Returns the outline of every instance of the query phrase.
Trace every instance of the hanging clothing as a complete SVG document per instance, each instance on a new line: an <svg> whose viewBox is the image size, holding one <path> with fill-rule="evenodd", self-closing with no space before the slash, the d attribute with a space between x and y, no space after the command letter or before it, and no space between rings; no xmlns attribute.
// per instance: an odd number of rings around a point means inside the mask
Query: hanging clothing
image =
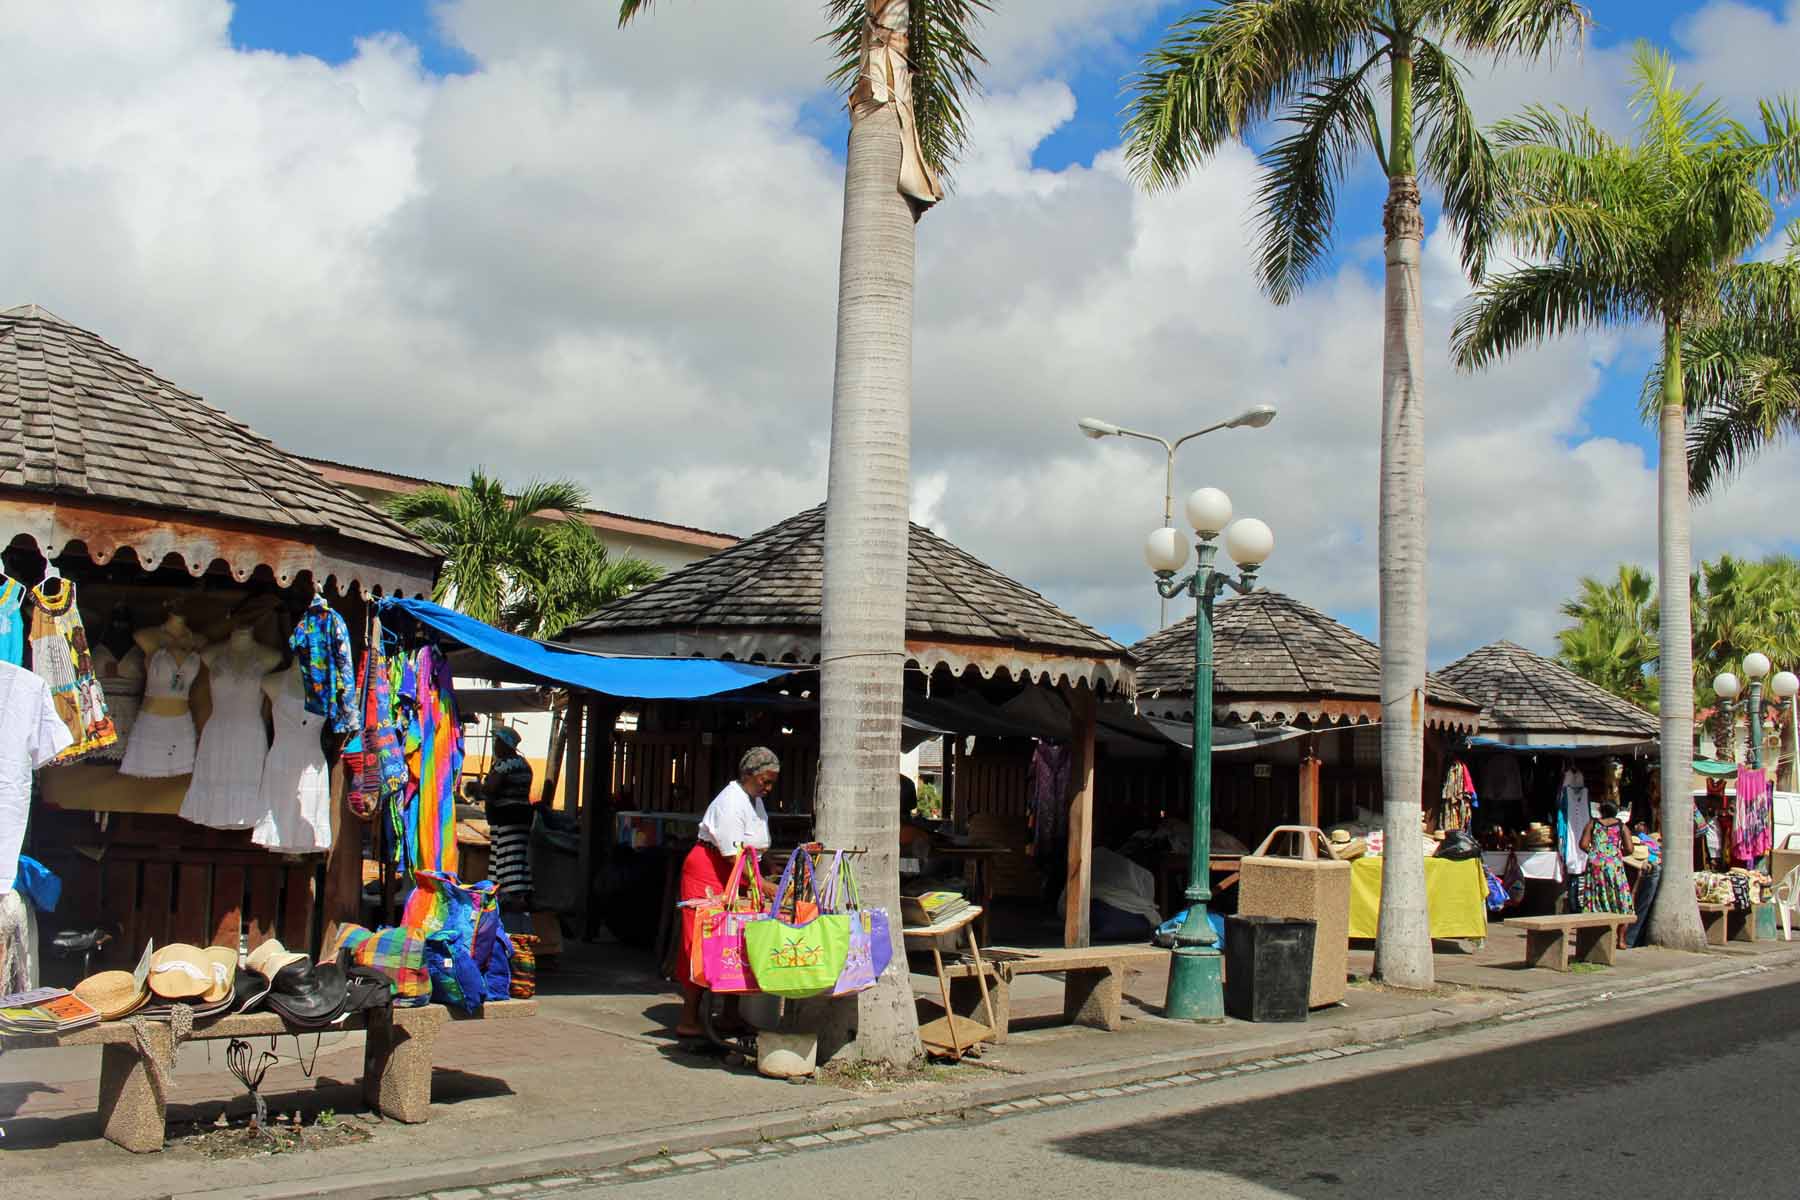
<svg viewBox="0 0 1800 1200"><path fill-rule="evenodd" d="M374 756L379 772L379 800L385 806L398 802L404 792L407 778L406 761L398 733L398 716L394 705L389 666L386 656L378 648L365 651L361 676L365 680L364 691L363 750Z"/></svg>
<svg viewBox="0 0 1800 1200"><path fill-rule="evenodd" d="M0 662L0 896L14 889L19 857L28 821L33 771L55 760L72 742L72 735L56 709L49 686L38 676L14 664Z"/></svg>
<svg viewBox="0 0 1800 1200"><path fill-rule="evenodd" d="M306 709L327 719L334 732L354 732L361 728L363 717L358 703L348 627L341 616L332 609L322 595L315 594L290 637L289 646L299 663L306 688Z"/></svg>
<svg viewBox="0 0 1800 1200"><path fill-rule="evenodd" d="M104 695L96 679L85 631L76 603L76 587L66 579L48 579L30 592L34 606L30 618L29 638L33 671L48 684L59 716L68 728L73 742L56 761L69 762L116 743L117 733L107 713Z"/></svg>
<svg viewBox="0 0 1800 1200"><path fill-rule="evenodd" d="M1733 865L1752 867L1773 848L1772 793L1768 774L1764 769L1744 767L1739 769L1736 782L1736 795L1731 807L1731 854Z"/></svg>
<svg viewBox="0 0 1800 1200"><path fill-rule="evenodd" d="M23 666L23 653L25 641L25 623L21 607L27 590L23 584L0 573L0 662L16 666Z"/></svg>
<svg viewBox="0 0 1800 1200"><path fill-rule="evenodd" d="M1473 779L1466 765L1459 760L1452 762L1447 770L1441 796L1443 802L1440 812L1440 828L1445 832L1468 829L1472 824L1476 795Z"/></svg>
<svg viewBox="0 0 1800 1200"><path fill-rule="evenodd" d="M1630 888L1624 866L1624 843L1625 831L1622 822L1615 820L1594 822L1588 868L1581 894L1582 911L1593 912L1631 914L1635 912Z"/></svg>
<svg viewBox="0 0 1800 1200"><path fill-rule="evenodd" d="M228 829L253 828L270 810L262 795L262 782L270 744L262 716L264 671L256 659L222 652L208 669L213 710L200 736L191 780L179 813L184 819L214 828Z"/></svg>
<svg viewBox="0 0 1800 1200"><path fill-rule="evenodd" d="M88 761L120 763L129 743L129 736L141 707L146 681L145 657L140 649L133 645L122 658L103 643L92 651L94 667L117 738L113 745L94 752Z"/></svg>
<svg viewBox="0 0 1800 1200"><path fill-rule="evenodd" d="M34 911L23 895L16 891L0 892L0 995L9 995L32 990L38 986L38 967L35 951L37 941Z"/></svg>
<svg viewBox="0 0 1800 1200"><path fill-rule="evenodd" d="M1034 845L1041 847L1057 843L1065 836L1071 754L1069 747L1060 743L1040 740L1035 747L1029 774L1028 802L1032 820L1032 838Z"/></svg>
<svg viewBox="0 0 1800 1200"><path fill-rule="evenodd" d="M1585 875L1588 863L1588 855L1580 849L1581 838L1592 818L1589 792L1582 773L1572 768L1564 772L1559 800L1559 823L1562 827L1564 864L1571 879Z"/></svg>
<svg viewBox="0 0 1800 1200"><path fill-rule="evenodd" d="M305 688L296 671L278 674L271 705L275 735L264 762L257 804L261 812L252 833L254 844L286 853L313 853L331 848L331 804L328 768L319 742L324 718L307 710Z"/></svg>
<svg viewBox="0 0 1800 1200"><path fill-rule="evenodd" d="M158 648L147 660L144 701L135 721L119 771L123 775L147 778L165 778L190 774L194 768L197 736L188 697L203 664L197 650L173 650L166 646Z"/></svg>
<svg viewBox="0 0 1800 1200"><path fill-rule="evenodd" d="M447 658L429 645L418 650L409 678L418 726L418 741L409 763L414 790L411 818L416 848L411 869L455 873L458 858L454 834L456 787L464 758L463 734L455 702L454 685Z"/></svg>

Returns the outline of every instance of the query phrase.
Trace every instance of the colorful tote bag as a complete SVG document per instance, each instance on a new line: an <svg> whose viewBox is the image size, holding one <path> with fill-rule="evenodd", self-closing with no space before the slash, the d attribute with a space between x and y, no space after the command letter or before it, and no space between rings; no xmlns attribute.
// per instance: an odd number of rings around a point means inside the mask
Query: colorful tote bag
<svg viewBox="0 0 1800 1200"><path fill-rule="evenodd" d="M865 990L874 984L892 957L891 931L885 910L866 908L862 905L853 868L842 852L837 851L823 890L825 909L849 916L849 930L845 966L832 990L832 996L846 996Z"/></svg>
<svg viewBox="0 0 1800 1200"><path fill-rule="evenodd" d="M352 927L343 934L341 946L349 952L353 964L371 968L386 976L393 987L395 1007L421 1006L430 1003L431 981L425 963L425 940L422 934L403 928L388 928L373 932L360 927Z"/></svg>
<svg viewBox="0 0 1800 1200"><path fill-rule="evenodd" d="M783 873L774 898L764 916L749 923L744 930L745 947L760 991L788 998L804 998L830 991L841 976L847 958L850 920L847 915L826 913L820 908L819 914L804 922L786 920L781 913L785 905L798 910L802 902L793 897L796 869L802 869L814 905L820 904L812 861L804 849L796 849Z"/></svg>
<svg viewBox="0 0 1800 1200"><path fill-rule="evenodd" d="M756 884L759 875L755 850L747 847L735 860L724 894L716 904L701 908L696 917L696 952L701 958L699 978L715 993L747 993L756 991L758 985L746 959L744 930L749 923L763 916ZM746 860L749 864L749 875L745 876Z"/></svg>

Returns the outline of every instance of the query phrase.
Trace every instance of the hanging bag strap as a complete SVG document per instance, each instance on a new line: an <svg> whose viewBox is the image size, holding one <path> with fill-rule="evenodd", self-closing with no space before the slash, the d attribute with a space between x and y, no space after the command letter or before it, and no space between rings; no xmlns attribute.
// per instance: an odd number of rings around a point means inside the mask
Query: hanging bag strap
<svg viewBox="0 0 1800 1200"><path fill-rule="evenodd" d="M841 901L840 911L848 912L861 910L860 890L855 873L852 860L840 851L833 870L833 881L838 885Z"/></svg>

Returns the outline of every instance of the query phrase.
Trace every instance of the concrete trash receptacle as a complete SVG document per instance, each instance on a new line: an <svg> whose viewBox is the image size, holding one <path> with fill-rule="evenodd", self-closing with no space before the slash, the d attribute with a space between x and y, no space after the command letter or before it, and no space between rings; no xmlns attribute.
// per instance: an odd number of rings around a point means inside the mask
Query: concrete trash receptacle
<svg viewBox="0 0 1800 1200"><path fill-rule="evenodd" d="M1342 1002L1347 991L1351 864L1335 858L1321 829L1308 826L1281 826L1272 831L1254 853L1241 858L1238 911L1242 915L1308 919L1316 923L1309 1008ZM1290 837L1298 842L1298 856L1274 855L1269 851L1278 838Z"/></svg>

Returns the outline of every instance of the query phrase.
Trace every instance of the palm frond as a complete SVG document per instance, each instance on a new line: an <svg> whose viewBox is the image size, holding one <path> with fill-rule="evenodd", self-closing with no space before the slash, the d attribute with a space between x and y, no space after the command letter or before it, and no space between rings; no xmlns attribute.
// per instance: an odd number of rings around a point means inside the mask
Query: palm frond
<svg viewBox="0 0 1800 1200"><path fill-rule="evenodd" d="M1461 263L1470 278L1478 283L1485 274L1487 253L1494 239L1497 210L1492 149L1480 129L1461 86L1461 66L1435 43L1421 40L1414 47L1414 100L1417 119L1425 134L1424 174L1442 191L1444 213L1461 237Z"/></svg>
<svg viewBox="0 0 1800 1200"><path fill-rule="evenodd" d="M912 92L921 150L933 171L946 177L967 145L967 100L980 92L978 68L987 62L974 37L984 13L991 11L991 0L898 0L909 9L908 55L913 71ZM830 45L834 65L828 77L831 86L849 94L861 74L864 36L873 0L827 0L825 7L828 29L819 38Z"/></svg>
<svg viewBox="0 0 1800 1200"><path fill-rule="evenodd" d="M1127 159L1134 178L1149 188L1166 188L1179 182L1223 144L1291 101L1308 94L1319 80L1348 75L1382 43L1367 5L1346 0L1229 0L1176 22L1160 44L1145 56L1143 70L1130 81L1126 124Z"/></svg>
<svg viewBox="0 0 1800 1200"><path fill-rule="evenodd" d="M1578 329L1598 329L1646 320L1654 315L1641 294L1624 281L1578 264L1557 262L1523 267L1486 279L1458 316L1452 334L1452 356L1461 370L1481 369L1524 347Z"/></svg>
<svg viewBox="0 0 1800 1200"><path fill-rule="evenodd" d="M1336 190L1358 148L1379 146L1379 131L1367 73L1386 56L1385 48L1374 53L1352 73L1322 81L1302 97L1283 121L1295 131L1272 144L1260 157L1266 172L1258 188L1260 240L1257 271L1261 284L1277 304L1285 303L1326 264L1334 226Z"/></svg>
<svg viewBox="0 0 1800 1200"><path fill-rule="evenodd" d="M1591 25L1591 15L1585 5L1569 0L1426 0L1421 4L1408 5L1408 14L1415 17L1421 27L1439 32L1444 39L1471 51L1492 55L1536 58L1553 53L1565 43L1578 41Z"/></svg>
<svg viewBox="0 0 1800 1200"><path fill-rule="evenodd" d="M622 28L639 15L649 10L652 6L654 0L620 0L620 7L618 19L618 25Z"/></svg>

